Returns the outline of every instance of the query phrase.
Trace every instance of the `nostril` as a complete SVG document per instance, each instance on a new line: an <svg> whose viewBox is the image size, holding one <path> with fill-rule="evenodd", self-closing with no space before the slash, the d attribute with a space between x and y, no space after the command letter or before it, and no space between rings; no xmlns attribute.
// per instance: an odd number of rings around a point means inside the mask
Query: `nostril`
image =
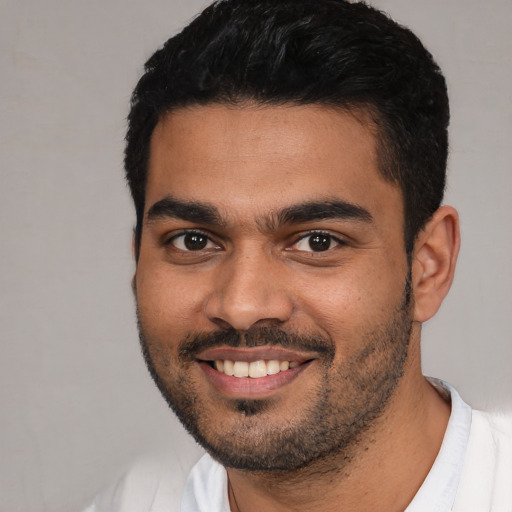
<svg viewBox="0 0 512 512"><path fill-rule="evenodd" d="M223 319L218 317L214 317L209 320L215 324L215 325L223 330L228 330L233 329L233 327L230 323Z"/></svg>
<svg viewBox="0 0 512 512"><path fill-rule="evenodd" d="M210 322L223 329L232 328L239 330L248 330L254 326L273 325L281 324L289 320L293 310L292 301L285 291L280 288L276 280L262 272L255 278L240 277L240 271L229 279L215 283L213 291L205 299L203 306L203 312ZM250 275L255 272L247 270Z"/></svg>

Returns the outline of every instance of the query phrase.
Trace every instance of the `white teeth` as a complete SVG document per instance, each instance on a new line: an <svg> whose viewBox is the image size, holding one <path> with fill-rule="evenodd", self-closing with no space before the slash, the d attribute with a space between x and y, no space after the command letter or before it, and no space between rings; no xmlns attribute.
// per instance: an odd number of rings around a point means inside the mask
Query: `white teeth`
<svg viewBox="0 0 512 512"><path fill-rule="evenodd" d="M234 363L234 376L237 377L248 377L249 375L249 365L247 362L243 361L237 361L235 362Z"/></svg>
<svg viewBox="0 0 512 512"><path fill-rule="evenodd" d="M279 361L275 360L272 360L268 361L266 366L267 366L266 370L268 375L272 375L276 374L280 372L280 365Z"/></svg>
<svg viewBox="0 0 512 512"><path fill-rule="evenodd" d="M249 364L249 366L248 373L251 378L259 378L264 376L267 375L267 366L265 362L266 361L261 360L259 361L254 361Z"/></svg>
<svg viewBox="0 0 512 512"><path fill-rule="evenodd" d="M234 362L230 360L224 360L224 364L223 373L227 374L225 375L233 376L234 374Z"/></svg>
<svg viewBox="0 0 512 512"><path fill-rule="evenodd" d="M289 361L269 360L267 361L261 360L249 362L242 361L222 360L215 360L214 365L215 369L220 372L230 376L234 376L240 378L246 377L259 378L269 375L274 375L282 371L298 367L300 363L296 361Z"/></svg>

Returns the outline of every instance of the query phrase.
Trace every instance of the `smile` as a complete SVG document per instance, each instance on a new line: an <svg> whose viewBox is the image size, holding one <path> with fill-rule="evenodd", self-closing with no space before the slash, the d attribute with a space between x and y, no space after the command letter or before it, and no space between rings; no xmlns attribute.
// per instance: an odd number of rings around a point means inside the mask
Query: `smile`
<svg viewBox="0 0 512 512"><path fill-rule="evenodd" d="M222 394L235 398L262 398L290 383L315 362L316 358L314 354L274 347L238 348L221 347L213 349L209 349L198 354L196 360L204 375L214 388Z"/></svg>
<svg viewBox="0 0 512 512"><path fill-rule="evenodd" d="M298 367L301 364L297 361L280 361L275 359L271 360L259 360L250 362L244 361L234 361L228 359L224 360L215 360L213 366L217 371L226 375L240 378L244 378L248 377L256 379L271 375L275 375L281 372Z"/></svg>

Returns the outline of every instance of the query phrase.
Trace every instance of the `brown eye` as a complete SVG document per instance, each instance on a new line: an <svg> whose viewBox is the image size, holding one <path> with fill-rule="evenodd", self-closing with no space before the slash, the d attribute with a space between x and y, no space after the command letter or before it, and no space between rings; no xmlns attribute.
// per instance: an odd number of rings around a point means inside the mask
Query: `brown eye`
<svg viewBox="0 0 512 512"><path fill-rule="evenodd" d="M201 234L192 233L184 235L183 241L186 248L191 251L204 249L207 245L208 241L207 237Z"/></svg>
<svg viewBox="0 0 512 512"><path fill-rule="evenodd" d="M313 232L299 239L292 247L293 250L312 253L311 252L319 253L328 251L339 246L344 245L344 242L338 238L328 233L318 232Z"/></svg>
<svg viewBox="0 0 512 512"><path fill-rule="evenodd" d="M191 252L195 251L199 251L207 249L214 249L219 247L212 242L208 236L200 232L187 232L179 235L175 236L171 239L169 243L179 250Z"/></svg>
<svg viewBox="0 0 512 512"><path fill-rule="evenodd" d="M331 241L331 236L322 234L318 234L316 235L310 236L308 240L309 246L312 251L318 252L325 251L330 249L332 240Z"/></svg>

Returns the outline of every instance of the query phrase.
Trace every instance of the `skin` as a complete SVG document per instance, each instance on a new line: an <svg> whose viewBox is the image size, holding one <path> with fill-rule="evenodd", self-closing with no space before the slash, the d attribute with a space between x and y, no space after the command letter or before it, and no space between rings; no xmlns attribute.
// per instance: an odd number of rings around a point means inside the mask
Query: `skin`
<svg viewBox="0 0 512 512"><path fill-rule="evenodd" d="M220 440L226 431L235 433L234 446L250 449L254 439L306 419L307 411L328 379L340 382L340 368L354 368L354 362L368 344L379 345L372 333L385 333L404 301L404 287L409 271L403 237L403 203L400 190L378 174L374 135L365 118L318 106L209 105L177 110L160 120L152 137L146 197L146 212L134 285L140 323L149 356L162 387L192 390L196 402L188 405L201 411L200 427L207 438ZM408 312L408 349L401 377L383 409L348 447L296 470L267 473L228 468L230 503L233 511L340 510L340 502L349 510L404 510L422 483L439 450L449 415L449 406L422 375L419 349L421 324L435 313L452 282L459 242L457 213L451 207L442 207L418 237L412 257L411 280L414 297ZM310 352L304 355L314 361L292 380L272 391L219 389L208 377L198 361L180 359L179 347L190 335L232 328L240 331L277 327L289 333L314 334L332 342L332 359ZM339 218L276 222L278 211L305 203L343 201L366 211L371 219ZM169 197L185 203L195 202L212 206L219 217L215 222L193 221L166 215L146 215L154 205ZM184 245L183 230L197 229L209 237L203 250L191 251ZM258 399L266 404L263 412L250 415L234 407L234 398ZM319 232L332 237L327 251L313 252L309 244L311 235ZM382 343L382 356L365 360L364 372L378 373L390 349ZM346 406L353 393L348 384L346 403L343 394L336 395L335 407Z"/></svg>

